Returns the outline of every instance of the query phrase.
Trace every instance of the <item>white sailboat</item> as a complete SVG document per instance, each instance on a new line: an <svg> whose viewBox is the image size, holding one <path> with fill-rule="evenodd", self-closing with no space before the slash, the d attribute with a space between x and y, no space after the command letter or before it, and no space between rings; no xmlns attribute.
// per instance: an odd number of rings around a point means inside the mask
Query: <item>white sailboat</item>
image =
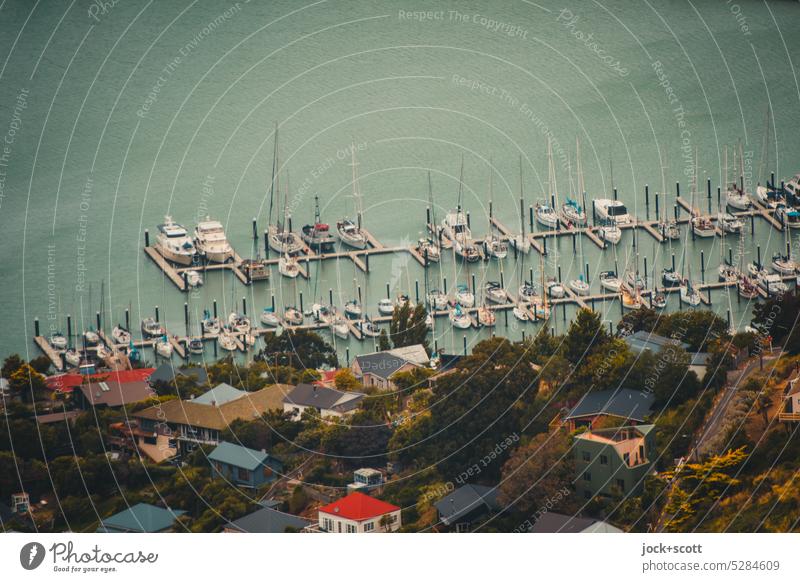
<svg viewBox="0 0 800 582"><path fill-rule="evenodd" d="M368 245L368 240L366 235L362 230L361 226L362 220L362 213L361 198L355 153L355 143L353 142L351 146L351 154L353 198L356 211L356 220L351 220L348 216L337 222L337 233L342 243L352 248L359 249L365 249Z"/></svg>

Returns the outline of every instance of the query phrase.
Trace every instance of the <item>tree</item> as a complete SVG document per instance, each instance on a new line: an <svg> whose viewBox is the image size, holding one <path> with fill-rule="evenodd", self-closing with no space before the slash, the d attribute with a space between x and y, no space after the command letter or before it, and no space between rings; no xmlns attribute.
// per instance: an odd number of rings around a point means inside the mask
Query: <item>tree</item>
<svg viewBox="0 0 800 582"><path fill-rule="evenodd" d="M800 312L800 297L790 292L781 297L772 297L763 302L757 302L754 306L752 324L765 337L770 337L776 342L783 342L786 351L792 354L800 353L800 325L798 325L798 316Z"/></svg>
<svg viewBox="0 0 800 582"><path fill-rule="evenodd" d="M21 397L27 402L34 402L35 400L49 396L44 376L32 368L30 364L24 363L9 376L9 387L11 392Z"/></svg>
<svg viewBox="0 0 800 582"><path fill-rule="evenodd" d="M381 351L386 351L391 349L391 344L387 333L384 327L380 332L378 340L378 349Z"/></svg>
<svg viewBox="0 0 800 582"><path fill-rule="evenodd" d="M561 431L549 433L541 433L532 438L528 444L517 448L503 467L501 483L499 489L499 501L505 506L513 505L515 510L529 514L550 506L565 496L561 492L571 489L574 470L570 455L569 437Z"/></svg>
<svg viewBox="0 0 800 582"><path fill-rule="evenodd" d="M586 309L580 309L577 315L570 325L568 332L563 343L563 354L565 358L574 364L579 364L592 353L603 346L610 339L604 327L599 313Z"/></svg>
<svg viewBox="0 0 800 582"><path fill-rule="evenodd" d="M426 322L427 316L427 312L425 306L421 303L413 305L410 301L405 301L401 306L395 308L390 325L390 334L392 342L395 348L403 347L420 344L428 351L428 341L427 337L429 329Z"/></svg>
<svg viewBox="0 0 800 582"><path fill-rule="evenodd" d="M23 359L17 354L12 354L4 360L1 371L0 372L0 376L7 379L11 377L12 373L16 371L25 363Z"/></svg>
<svg viewBox="0 0 800 582"><path fill-rule="evenodd" d="M362 387L360 382L359 382L350 368L343 368L336 373L334 381L336 388L343 391L356 391Z"/></svg>
<svg viewBox="0 0 800 582"><path fill-rule="evenodd" d="M335 349L317 333L307 330L286 331L281 334L269 334L262 336L265 342L265 346L258 355L259 359L271 365L280 365L289 366L296 369L312 368L314 369L326 366L334 367L338 365Z"/></svg>

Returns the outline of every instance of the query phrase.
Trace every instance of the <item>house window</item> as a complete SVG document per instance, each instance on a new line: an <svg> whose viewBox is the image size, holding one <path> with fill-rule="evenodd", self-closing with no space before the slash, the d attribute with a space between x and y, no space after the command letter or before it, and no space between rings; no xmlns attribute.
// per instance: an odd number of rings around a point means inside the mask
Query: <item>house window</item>
<svg viewBox="0 0 800 582"><path fill-rule="evenodd" d="M238 474L238 478L239 480L248 481L250 480L250 471L247 470L242 468L238 468L237 472Z"/></svg>
<svg viewBox="0 0 800 582"><path fill-rule="evenodd" d="M623 456L623 458L625 465L630 465L630 454L628 453L624 453Z"/></svg>
<svg viewBox="0 0 800 582"><path fill-rule="evenodd" d="M327 518L323 518L323 529L326 531L332 531L333 529L333 523L331 519Z"/></svg>
<svg viewBox="0 0 800 582"><path fill-rule="evenodd" d="M464 522L456 524L456 532L458 533L462 533L469 532L470 528L470 524L467 522Z"/></svg>
<svg viewBox="0 0 800 582"><path fill-rule="evenodd" d="M352 524L347 524L346 527L346 533L356 533L356 526Z"/></svg>
<svg viewBox="0 0 800 582"><path fill-rule="evenodd" d="M366 522L364 525L364 530L365 532L369 532L374 530L374 522Z"/></svg>
<svg viewBox="0 0 800 582"><path fill-rule="evenodd" d="M616 484L620 491L624 492L625 490L625 481L622 479L616 479Z"/></svg>
<svg viewBox="0 0 800 582"><path fill-rule="evenodd" d="M601 454L600 457L600 464L603 465L607 465L608 463L608 459L607 455Z"/></svg>
<svg viewBox="0 0 800 582"><path fill-rule="evenodd" d="M591 475L589 471L583 473L583 480L589 482L591 481Z"/></svg>
<svg viewBox="0 0 800 582"><path fill-rule="evenodd" d="M584 451L580 454L582 455L582 459L584 462L588 462L591 460L590 453L586 451Z"/></svg>
<svg viewBox="0 0 800 582"><path fill-rule="evenodd" d="M342 533L342 523L340 520L337 524L338 533Z"/></svg>
<svg viewBox="0 0 800 582"><path fill-rule="evenodd" d="M645 458L644 446L640 444L639 449L639 458L640 462L644 462Z"/></svg>

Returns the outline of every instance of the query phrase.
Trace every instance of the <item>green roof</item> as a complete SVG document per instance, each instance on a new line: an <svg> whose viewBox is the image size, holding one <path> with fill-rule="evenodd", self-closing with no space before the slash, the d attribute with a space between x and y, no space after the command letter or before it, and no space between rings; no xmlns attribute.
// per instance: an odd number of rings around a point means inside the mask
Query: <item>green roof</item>
<svg viewBox="0 0 800 582"><path fill-rule="evenodd" d="M185 513L186 511L166 509L146 503L139 503L123 511L102 520L97 532L133 532L152 533L162 531L172 526L177 518Z"/></svg>
<svg viewBox="0 0 800 582"><path fill-rule="evenodd" d="M223 441L209 454L208 459L212 461L216 461L237 467L249 470L254 470L263 464L270 457L265 451L258 451L231 443Z"/></svg>

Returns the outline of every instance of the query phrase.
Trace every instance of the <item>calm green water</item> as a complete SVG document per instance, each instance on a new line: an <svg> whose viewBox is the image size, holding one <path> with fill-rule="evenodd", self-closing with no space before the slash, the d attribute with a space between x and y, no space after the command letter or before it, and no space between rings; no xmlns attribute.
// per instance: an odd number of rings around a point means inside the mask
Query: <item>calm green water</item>
<svg viewBox="0 0 800 582"><path fill-rule="evenodd" d="M332 288L339 306L353 294L356 276L373 313L388 281L394 293L424 286L424 271L405 254L373 258L368 281L346 260L312 268L311 282L283 283L276 271L271 283L246 288L229 274L207 274L205 287L187 297L176 290L142 253L143 231L158 224L167 212L189 228L205 213L222 220L233 245L243 257L252 254L251 219L266 227L266 187L271 173L273 123L280 123L282 159L288 178L296 228L313 218L313 194L320 195L323 218L331 222L352 208L348 146L357 143L367 228L387 245L416 240L423 228L430 169L438 216L455 205L460 159L464 158L464 202L477 235L486 232L490 159L495 169L494 204L497 216L516 229L520 155L523 159L526 205L544 196L547 178L546 137L552 136L560 195L568 194L567 155L574 164L576 136L581 139L586 187L590 196L609 195L613 182L628 207L645 216L644 185L660 191L662 162L672 208L676 180L687 194L693 148L698 148L701 190L710 176L715 190L721 179L723 145L743 141L749 183L763 182L771 169L784 178L799 170L800 90L791 64L800 62L800 46L791 40L800 22L795 2L720 2L594 3L464 2L140 2L121 0L115 4L40 2L8 0L0 4L0 68L1 200L0 357L16 350L32 357L33 317L63 330L66 312L89 326L102 299L112 324L130 304L135 325L157 305L173 333L183 331L183 302L198 314L216 298L223 314L247 295L249 313L261 310L274 294L278 306L325 297ZM630 232L616 250L602 253L586 241L576 254L568 238L547 258L546 269L569 280L589 262L592 274L625 262L632 249ZM498 265L455 267L449 257L428 275L435 280L498 279ZM747 260L783 248L783 235L757 220L755 237L746 236ZM700 279L700 250L704 250L710 280L719 261L719 239L685 243L695 279ZM642 234L638 252L652 264L667 265L670 251ZM509 288L516 289L520 272L539 265L534 253L521 265L509 257L502 266ZM460 350L463 334L437 323L437 344ZM762 162L768 102L775 117L768 162ZM502 314L496 332L518 337L534 325L505 327ZM748 306L731 298L736 323L747 319ZM353 340L336 344L341 352L373 349ZM729 310L728 296L716 291L713 304L722 314ZM609 321L619 318L618 302L602 306Z"/></svg>

